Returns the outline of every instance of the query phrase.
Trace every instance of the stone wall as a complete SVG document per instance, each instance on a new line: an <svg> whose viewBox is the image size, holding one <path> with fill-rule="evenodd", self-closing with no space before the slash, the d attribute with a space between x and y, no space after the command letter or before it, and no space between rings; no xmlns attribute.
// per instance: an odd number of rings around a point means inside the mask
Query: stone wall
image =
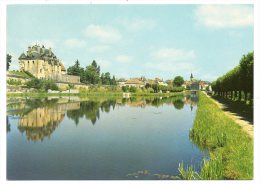
<svg viewBox="0 0 260 184"><path fill-rule="evenodd" d="M72 83L77 84L75 83L80 83L80 78L81 77L77 76L70 75L64 74L60 75L55 75L47 77L47 79L51 79L58 82Z"/></svg>
<svg viewBox="0 0 260 184"><path fill-rule="evenodd" d="M82 89L88 90L89 86L83 84L77 83L73 83L75 84L71 84L73 85L72 88L75 89L79 90ZM60 90L65 91L63 90L68 90L69 88L69 84L71 83L58 82L56 83Z"/></svg>

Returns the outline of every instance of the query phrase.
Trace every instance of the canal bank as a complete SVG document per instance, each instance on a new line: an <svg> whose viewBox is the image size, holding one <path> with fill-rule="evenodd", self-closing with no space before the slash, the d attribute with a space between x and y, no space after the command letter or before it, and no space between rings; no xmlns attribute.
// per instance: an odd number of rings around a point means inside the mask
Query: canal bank
<svg viewBox="0 0 260 184"><path fill-rule="evenodd" d="M225 105L217 101L209 96L205 93L215 104L217 104L218 107L223 110L225 114L229 117L236 123L240 126L241 126L241 127L253 140L254 134L254 125L253 125L248 121L242 119L242 117L235 113L233 113L229 111L225 111L224 108L225 110Z"/></svg>
<svg viewBox="0 0 260 184"><path fill-rule="evenodd" d="M210 154L210 160L204 160L202 168L199 174L200 179L253 179L253 140L231 117L227 116L223 110L219 108L217 104L204 94L200 91L199 96L198 108L196 116L193 127L190 131L190 137L194 143L198 145L202 150L205 149L209 150Z"/></svg>

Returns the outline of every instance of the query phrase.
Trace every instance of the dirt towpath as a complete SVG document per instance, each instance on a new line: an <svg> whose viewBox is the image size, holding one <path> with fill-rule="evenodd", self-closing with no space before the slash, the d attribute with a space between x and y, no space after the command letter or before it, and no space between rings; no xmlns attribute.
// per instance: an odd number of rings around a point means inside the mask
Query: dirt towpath
<svg viewBox="0 0 260 184"><path fill-rule="evenodd" d="M250 122L243 120L241 116L240 116L235 113L233 113L229 111L223 110L224 109L225 107L225 105L215 100L205 93L213 102L217 104L220 109L222 109L227 116L234 120L237 124L241 126L242 130L246 132L249 136L250 137L253 139L254 135L254 125L250 124Z"/></svg>

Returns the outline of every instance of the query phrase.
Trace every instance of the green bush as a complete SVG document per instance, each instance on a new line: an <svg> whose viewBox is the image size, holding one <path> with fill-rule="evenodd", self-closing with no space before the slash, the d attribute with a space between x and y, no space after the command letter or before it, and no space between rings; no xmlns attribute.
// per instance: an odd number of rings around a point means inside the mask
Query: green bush
<svg viewBox="0 0 260 184"><path fill-rule="evenodd" d="M7 79L7 84L12 85L16 85L17 86L22 84L21 80L9 79L8 81Z"/></svg>
<svg viewBox="0 0 260 184"><path fill-rule="evenodd" d="M149 93L154 93L154 92L153 88L148 88L147 91Z"/></svg>
<svg viewBox="0 0 260 184"><path fill-rule="evenodd" d="M28 85L27 86L27 87L34 88L40 90L48 91L46 90L50 89L53 90L57 90L59 89L57 85L54 81L50 80L43 80L35 78L32 79L24 84Z"/></svg>
<svg viewBox="0 0 260 184"><path fill-rule="evenodd" d="M129 88L129 92L136 93L137 89L137 87L132 86Z"/></svg>
<svg viewBox="0 0 260 184"><path fill-rule="evenodd" d="M54 81L50 80L43 80L42 83L43 83L42 88L46 91L49 89L54 90L58 90L59 89L57 85Z"/></svg>
<svg viewBox="0 0 260 184"><path fill-rule="evenodd" d="M38 89L41 89L42 85L42 84L41 80L37 79L38 78L34 78L25 83L27 87Z"/></svg>
<svg viewBox="0 0 260 184"><path fill-rule="evenodd" d="M127 86L122 86L122 91L124 92L128 92L129 91L129 87Z"/></svg>

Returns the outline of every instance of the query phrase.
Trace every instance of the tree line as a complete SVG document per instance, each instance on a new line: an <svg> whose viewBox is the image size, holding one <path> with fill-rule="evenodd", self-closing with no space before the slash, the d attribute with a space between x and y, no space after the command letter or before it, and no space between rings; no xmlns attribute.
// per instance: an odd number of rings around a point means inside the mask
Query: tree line
<svg viewBox="0 0 260 184"><path fill-rule="evenodd" d="M112 85L116 85L116 81L115 76L111 76L110 72L100 73L100 66L98 66L96 61L94 59L92 63L84 68L85 67L81 67L79 61L77 60L73 66L68 67L67 72L67 74L72 75L80 76L80 82L82 83L89 84L93 84Z"/></svg>
<svg viewBox="0 0 260 184"><path fill-rule="evenodd" d="M226 98L235 99L241 100L243 95L245 101L250 100L252 103L253 97L253 72L254 56L254 52L250 52L246 55L242 55L244 56L240 59L239 65L234 68L222 76L212 83L212 91L213 89L215 95L221 96Z"/></svg>

